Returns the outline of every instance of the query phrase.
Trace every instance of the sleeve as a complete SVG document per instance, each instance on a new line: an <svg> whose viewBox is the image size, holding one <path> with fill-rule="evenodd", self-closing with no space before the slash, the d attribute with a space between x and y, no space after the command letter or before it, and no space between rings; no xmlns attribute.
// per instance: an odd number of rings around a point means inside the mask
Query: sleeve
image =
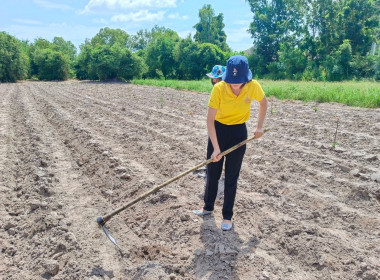
<svg viewBox="0 0 380 280"><path fill-rule="evenodd" d="M220 107L220 88L216 86L214 86L209 99L208 106L215 109L219 109Z"/></svg>
<svg viewBox="0 0 380 280"><path fill-rule="evenodd" d="M253 88L252 93L253 91L253 96L251 97L257 101L261 101L265 96L265 94L261 86L257 81L252 81L254 82L253 84Z"/></svg>

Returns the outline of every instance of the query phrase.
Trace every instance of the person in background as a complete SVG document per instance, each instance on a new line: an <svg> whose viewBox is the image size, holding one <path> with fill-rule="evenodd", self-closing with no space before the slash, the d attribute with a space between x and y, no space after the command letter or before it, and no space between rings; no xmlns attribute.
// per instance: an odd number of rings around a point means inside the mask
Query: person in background
<svg viewBox="0 0 380 280"><path fill-rule="evenodd" d="M193 213L199 216L207 215L213 213L218 187L218 181L221 175L224 161L225 161L225 176L224 199L222 213L223 217L223 221L221 226L222 230L231 230L232 226L233 207L235 201L238 179L243 159L246 149L246 144L223 157L220 156L220 153L241 142L247 139L247 133L246 122L250 117L250 109L252 101L256 100L259 104L257 125L254 134L254 138L259 138L264 134L263 125L267 110L267 100L263 91L260 85L256 80L252 80L252 75L246 56L233 56L228 59L225 73L222 76L222 81L215 84L211 93L208 105L207 126L209 138L208 137L207 157L214 160L207 167L207 177L204 195L204 205L202 209L193 211Z"/></svg>
<svg viewBox="0 0 380 280"><path fill-rule="evenodd" d="M212 85L214 85L222 80L221 78L224 73L225 73L226 67L224 66L219 65L215 65L212 70L211 72L206 74L211 80Z"/></svg>
<svg viewBox="0 0 380 280"><path fill-rule="evenodd" d="M226 67L224 66L219 65L215 65L212 69L212 71L211 72L206 74L210 79L211 77L211 82L213 86L222 80L221 78L224 73L225 73ZM205 180L207 176L207 171L206 167L203 168L197 171L198 177L203 177Z"/></svg>

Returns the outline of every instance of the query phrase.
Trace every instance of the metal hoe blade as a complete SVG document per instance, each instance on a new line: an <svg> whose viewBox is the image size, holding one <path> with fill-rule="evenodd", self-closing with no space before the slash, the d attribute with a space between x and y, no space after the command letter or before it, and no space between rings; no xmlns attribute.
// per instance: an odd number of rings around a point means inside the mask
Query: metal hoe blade
<svg viewBox="0 0 380 280"><path fill-rule="evenodd" d="M98 219L97 217L97 222L99 226L100 227L101 227L103 231L110 241L120 250L122 250L120 246L118 245L116 240L109 232L106 228L104 224L105 224L105 222L100 216Z"/></svg>
<svg viewBox="0 0 380 280"><path fill-rule="evenodd" d="M119 250L121 250L120 246L117 243L116 239L113 237L111 235L108 231L105 226L103 226L101 227L103 231L111 242L117 247L118 247Z"/></svg>

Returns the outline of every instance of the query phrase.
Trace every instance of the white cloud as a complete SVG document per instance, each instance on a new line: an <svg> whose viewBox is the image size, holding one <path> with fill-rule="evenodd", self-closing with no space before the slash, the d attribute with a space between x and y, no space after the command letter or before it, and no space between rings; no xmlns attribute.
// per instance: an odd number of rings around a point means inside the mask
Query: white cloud
<svg viewBox="0 0 380 280"><path fill-rule="evenodd" d="M41 0L34 0L35 3L40 6L47 9L54 9L67 10L71 10L74 9L69 6L64 4L62 4L54 3L49 1Z"/></svg>
<svg viewBox="0 0 380 280"><path fill-rule="evenodd" d="M84 9L82 13L87 13L91 12L96 8L105 7L109 9L131 9L154 8L163 8L176 7L177 0L90 0Z"/></svg>
<svg viewBox="0 0 380 280"><path fill-rule="evenodd" d="M40 25L43 23L39 21L32 20L22 19L16 18L11 20L14 22L30 25Z"/></svg>
<svg viewBox="0 0 380 280"><path fill-rule="evenodd" d="M112 22L125 22L132 21L136 22L141 21L159 21L163 20L165 12L164 11L160 11L156 13L151 13L147 10L139 10L141 11L134 12L127 14L121 14L113 16L111 19Z"/></svg>
<svg viewBox="0 0 380 280"><path fill-rule="evenodd" d="M190 18L186 15L182 16L177 13L173 13L175 14L170 14L169 13L168 18L172 19L185 20L189 19Z"/></svg>

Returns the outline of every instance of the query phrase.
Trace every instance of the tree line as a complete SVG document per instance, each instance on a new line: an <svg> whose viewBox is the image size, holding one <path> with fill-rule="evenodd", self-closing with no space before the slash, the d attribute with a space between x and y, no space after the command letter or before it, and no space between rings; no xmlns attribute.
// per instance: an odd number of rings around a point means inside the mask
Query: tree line
<svg viewBox="0 0 380 280"><path fill-rule="evenodd" d="M26 79L53 80L65 80L71 78L99 80L107 80L112 79L129 80L137 78L176 79L190 80L201 79L215 64L224 64L230 55L242 54L247 55L255 78L335 81L358 79L380 79L380 53L376 45L379 35L379 9L378 0L249 0L253 17L248 29L253 39L253 47L244 52L234 53L226 43L227 37L224 31L223 14L215 15L212 5L204 5L199 11L199 21L194 27L197 33L192 37L180 38L176 32L168 28L156 26L149 30L140 30L133 36L121 29L102 28L94 37L81 44L78 51L72 43L56 36L51 42L38 37L34 42L22 41L5 32L0 32L0 82L11 82Z"/></svg>

